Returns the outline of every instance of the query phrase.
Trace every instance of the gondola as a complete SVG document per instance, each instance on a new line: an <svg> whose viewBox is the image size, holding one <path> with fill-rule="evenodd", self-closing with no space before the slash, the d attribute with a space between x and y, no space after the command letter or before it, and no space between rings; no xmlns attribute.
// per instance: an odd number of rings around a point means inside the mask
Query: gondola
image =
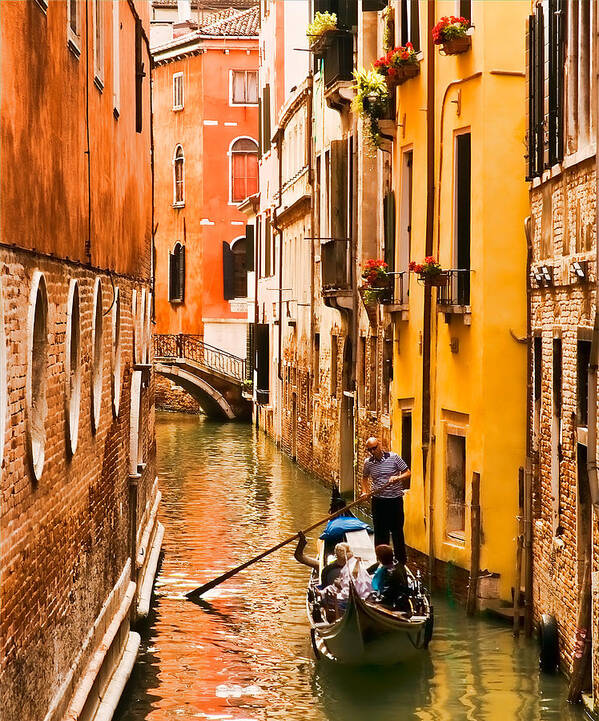
<svg viewBox="0 0 599 721"><path fill-rule="evenodd" d="M353 665L388 665L403 662L426 649L432 637L434 617L429 595L420 582L419 576L406 568L409 588L403 596L392 603L382 601L373 596L365 600L360 598L351 582L347 603L343 611L326 607L319 592L322 570L334 557L334 545L342 540L349 543L355 556L359 557L368 566L376 561L371 529L345 531L342 537L319 541L319 570L313 569L308 586L306 604L312 644L316 657L340 664ZM348 513L343 517L357 520L353 514Z"/></svg>

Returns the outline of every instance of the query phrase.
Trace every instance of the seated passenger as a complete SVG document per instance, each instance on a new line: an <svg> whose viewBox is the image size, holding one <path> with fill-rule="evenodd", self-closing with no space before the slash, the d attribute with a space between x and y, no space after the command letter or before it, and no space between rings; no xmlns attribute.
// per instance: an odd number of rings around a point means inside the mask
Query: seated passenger
<svg viewBox="0 0 599 721"><path fill-rule="evenodd" d="M388 544L381 544L375 547L375 553L377 558L378 564L375 568L372 580L372 588L375 593L382 595L389 585L390 581L389 576L394 566L394 562L393 549ZM369 573L373 567L368 568Z"/></svg>
<svg viewBox="0 0 599 721"><path fill-rule="evenodd" d="M369 571L374 571L372 582L373 591L384 605L401 610L410 611L411 606L407 598L412 592L410 586L406 569L404 564L394 562L393 551L389 545L382 544L374 548L379 564L374 570L372 566Z"/></svg>
<svg viewBox="0 0 599 721"><path fill-rule="evenodd" d="M321 588L331 585L339 576L343 567L345 566L347 559L352 556L348 543L337 543L334 549L335 557L335 560L324 567L321 576Z"/></svg>

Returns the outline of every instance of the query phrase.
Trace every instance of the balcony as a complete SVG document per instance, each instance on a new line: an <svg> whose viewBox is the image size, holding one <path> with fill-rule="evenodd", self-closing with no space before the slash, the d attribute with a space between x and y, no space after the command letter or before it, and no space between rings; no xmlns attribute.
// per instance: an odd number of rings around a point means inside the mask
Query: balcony
<svg viewBox="0 0 599 721"><path fill-rule="evenodd" d="M349 239L341 238L332 238L321 241L321 281L322 289L321 293L326 305L341 310L350 310L353 306L353 293L351 283L351 275L349 245Z"/></svg>
<svg viewBox="0 0 599 721"><path fill-rule="evenodd" d="M400 320L408 320L409 275L407 271L398 271L389 273L394 278L391 286L385 294L381 298L380 302L383 307L383 310L389 313L401 313Z"/></svg>
<svg viewBox="0 0 599 721"><path fill-rule="evenodd" d="M470 277L471 269L450 269L446 271L448 279L446 285L438 287L437 296L437 310L446 315L446 322L449 322L452 314L462 314L466 325L470 325L470 315L471 311L470 300L470 289L471 281Z"/></svg>
<svg viewBox="0 0 599 721"><path fill-rule="evenodd" d="M354 35L348 31L340 31L331 38L323 54L325 94L325 99L329 107L340 111L346 105L350 103L354 95L353 84L353 53Z"/></svg>

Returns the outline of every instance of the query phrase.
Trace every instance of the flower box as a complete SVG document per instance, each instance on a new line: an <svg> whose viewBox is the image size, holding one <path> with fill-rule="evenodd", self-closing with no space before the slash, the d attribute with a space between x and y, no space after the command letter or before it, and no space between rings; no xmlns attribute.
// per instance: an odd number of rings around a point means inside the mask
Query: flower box
<svg viewBox="0 0 599 721"><path fill-rule="evenodd" d="M443 287L447 285L449 277L447 271L443 271L435 274L420 274L418 278L419 283L426 286L426 285L436 287Z"/></svg>
<svg viewBox="0 0 599 721"><path fill-rule="evenodd" d="M420 68L419 63L411 63L395 68L395 75L387 74L386 79L387 84L390 90L402 84L406 81L417 76L420 72Z"/></svg>
<svg viewBox="0 0 599 721"><path fill-rule="evenodd" d="M472 26L470 20L464 17L448 16L443 16L439 22L433 27L432 34L433 43L437 45L442 45L443 53L447 55L453 55L462 53L468 51L471 46L471 39L467 32Z"/></svg>
<svg viewBox="0 0 599 721"><path fill-rule="evenodd" d="M466 36L454 38L443 43L442 47L445 55L454 55L466 52L471 48L471 37L467 35Z"/></svg>

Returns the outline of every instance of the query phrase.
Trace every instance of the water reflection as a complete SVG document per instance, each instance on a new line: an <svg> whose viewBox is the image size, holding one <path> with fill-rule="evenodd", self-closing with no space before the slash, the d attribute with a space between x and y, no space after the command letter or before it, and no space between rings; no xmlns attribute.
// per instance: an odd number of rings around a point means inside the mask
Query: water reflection
<svg viewBox="0 0 599 721"><path fill-rule="evenodd" d="M431 649L407 667L344 669L313 661L304 609L304 593L308 571L291 560L291 549L276 554L214 589L200 605L185 600L184 593L273 544L326 513L329 493L278 452L271 443L248 426L212 423L193 416L166 414L157 417L157 435L162 493L161 518L166 527L163 562L156 586L156 597L140 658L116 716L119 721L165 721L169 719L324 721L385 721L424 720L521 721L582 719L582 712L565 704L565 683L560 677L539 677L535 645L522 641L515 643L508 628L494 621L466 620L462 610L436 598L436 632Z"/></svg>

